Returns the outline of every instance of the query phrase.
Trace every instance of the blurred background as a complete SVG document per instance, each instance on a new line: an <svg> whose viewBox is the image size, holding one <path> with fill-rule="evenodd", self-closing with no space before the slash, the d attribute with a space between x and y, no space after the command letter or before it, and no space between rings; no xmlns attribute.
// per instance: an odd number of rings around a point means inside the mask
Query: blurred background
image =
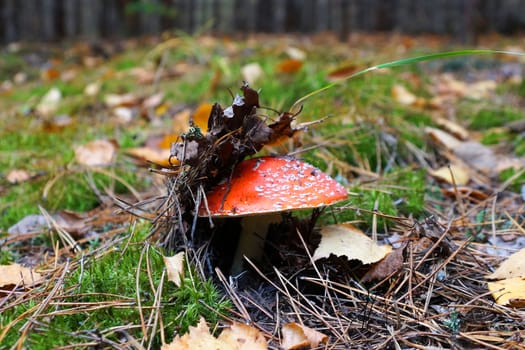
<svg viewBox="0 0 525 350"><path fill-rule="evenodd" d="M273 33L288 32L309 33L333 31L342 39L356 31L394 31L410 34L428 33L450 35L464 43L475 43L477 36L488 33L517 34L525 28L525 1L521 0L350 0L1 0L0 5L0 43L19 41L53 41L84 38L91 39L105 38L110 39L149 34L158 34L168 30L179 30L189 33L201 31L225 34L263 32Z"/></svg>

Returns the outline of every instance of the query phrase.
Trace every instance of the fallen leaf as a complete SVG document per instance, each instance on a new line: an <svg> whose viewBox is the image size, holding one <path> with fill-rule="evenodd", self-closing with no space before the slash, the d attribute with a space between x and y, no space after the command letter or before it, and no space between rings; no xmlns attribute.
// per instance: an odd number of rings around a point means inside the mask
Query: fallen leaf
<svg viewBox="0 0 525 350"><path fill-rule="evenodd" d="M191 119L195 125L199 127L200 128L202 133L205 134L207 130L208 126L208 119L211 113L212 108L214 104L206 103L201 103L194 111L191 117Z"/></svg>
<svg viewBox="0 0 525 350"><path fill-rule="evenodd" d="M410 92L407 88L402 85L394 85L391 90L392 97L393 97L395 101L401 104L406 105L410 105L414 104L417 100L417 96Z"/></svg>
<svg viewBox="0 0 525 350"><path fill-rule="evenodd" d="M477 189L466 186L452 186L448 188L442 188L441 190L442 194L448 197L453 198L457 197L458 193L463 198L469 198L474 201L482 201L486 200L490 195Z"/></svg>
<svg viewBox="0 0 525 350"><path fill-rule="evenodd" d="M42 276L38 273L19 264L15 263L10 265L0 265L0 287L6 289L3 287L19 285L31 286L41 282Z"/></svg>
<svg viewBox="0 0 525 350"><path fill-rule="evenodd" d="M454 122L444 118L440 117L434 117L433 119L435 123L446 130L450 133L455 137L461 140L467 140L469 137L469 133L465 128L458 124Z"/></svg>
<svg viewBox="0 0 525 350"><path fill-rule="evenodd" d="M150 69L143 67L135 67L129 70L129 75L136 79L138 84L144 85L146 84L150 84L155 81L156 72L152 69Z"/></svg>
<svg viewBox="0 0 525 350"><path fill-rule="evenodd" d="M502 171L509 168L519 169L525 166L525 159L518 158L497 154L490 148L478 142L472 141L462 141L450 134L442 130L430 127L426 127L425 132L440 146L451 152L473 168L486 175L491 176L496 176Z"/></svg>
<svg viewBox="0 0 525 350"><path fill-rule="evenodd" d="M525 307L525 277L514 277L512 278L505 279L497 281L488 282L488 289L492 294L497 304L502 305L513 307Z"/></svg>
<svg viewBox="0 0 525 350"><path fill-rule="evenodd" d="M176 336L171 343L162 345L161 350L191 350L189 349L202 350L210 349L217 350L229 350L234 348L228 347L210 334L209 329L204 318L201 318L197 326L189 326L189 332L181 336Z"/></svg>
<svg viewBox="0 0 525 350"><path fill-rule="evenodd" d="M493 273L486 276L486 278L491 280L496 279L504 279L518 277L525 277L525 247L517 252L508 257Z"/></svg>
<svg viewBox="0 0 525 350"><path fill-rule="evenodd" d="M210 349L217 350L267 350L267 343L263 335L257 329L243 324L235 323L228 329L224 330L217 339L211 334L205 320L201 318L197 326L193 327L189 327L189 332L181 336L176 336L172 343L162 345L161 350L206 350Z"/></svg>
<svg viewBox="0 0 525 350"><path fill-rule="evenodd" d="M484 98L489 97L491 93L495 91L497 87L497 83L493 80L484 80L482 81L478 81L467 85L467 88L465 92L465 97L476 100L480 100Z"/></svg>
<svg viewBox="0 0 525 350"><path fill-rule="evenodd" d="M19 183L24 182L32 178L33 175L26 171L27 170L18 169L14 169L9 171L5 177L8 182L12 184L16 184Z"/></svg>
<svg viewBox="0 0 525 350"><path fill-rule="evenodd" d="M177 287L181 286L182 277L184 276L184 252L180 252L171 257L164 256L163 258L165 266L167 270L168 280L173 282Z"/></svg>
<svg viewBox="0 0 525 350"><path fill-rule="evenodd" d="M78 163L82 165L95 167L96 166L106 166L112 164L116 154L116 148L115 144L107 140L95 140L83 145L76 147L74 151L75 155L75 159Z"/></svg>
<svg viewBox="0 0 525 350"><path fill-rule="evenodd" d="M191 110L186 108L181 111L177 113L173 116L173 120L172 125L173 125L172 134L173 135L178 137L179 135L188 131L189 129L190 120L191 116Z"/></svg>
<svg viewBox="0 0 525 350"><path fill-rule="evenodd" d="M289 46L291 47L287 47L285 51L286 53L291 59L300 60L304 61L306 58L306 53L303 51L295 47Z"/></svg>
<svg viewBox="0 0 525 350"><path fill-rule="evenodd" d="M389 245L379 245L358 229L350 224L338 224L325 226L321 228L321 241L318 248L314 251L313 261L323 258L327 258L332 254L339 256L345 256L350 260L354 259L359 260L364 264L368 264L376 262L382 259L390 253L392 249Z"/></svg>
<svg viewBox="0 0 525 350"><path fill-rule="evenodd" d="M327 78L330 81L334 81L346 78L350 76L355 73L362 68L361 66L357 65L354 63L347 63L345 64L340 66L332 70L328 73Z"/></svg>
<svg viewBox="0 0 525 350"><path fill-rule="evenodd" d="M56 87L49 90L42 98L38 104L35 108L36 112L45 116L48 116L52 114L57 110L62 97L61 91Z"/></svg>
<svg viewBox="0 0 525 350"><path fill-rule="evenodd" d="M375 280L381 280L393 274L401 269L403 265L404 261L403 253L405 246L395 249L383 259L373 265L371 269L366 272L361 281L363 283Z"/></svg>
<svg viewBox="0 0 525 350"><path fill-rule="evenodd" d="M127 94L109 94L104 97L104 103L110 108L114 108L120 106L130 107L138 104L140 100L136 95L129 93Z"/></svg>
<svg viewBox="0 0 525 350"><path fill-rule="evenodd" d="M67 114L62 114L60 115L56 115L51 118L46 118L43 122L43 129L47 132L59 132L63 130L74 123L74 121L72 117Z"/></svg>
<svg viewBox="0 0 525 350"><path fill-rule="evenodd" d="M282 61L276 66L276 70L281 73L291 74L297 72L301 69L303 65L303 61L296 59L287 59Z"/></svg>
<svg viewBox="0 0 525 350"><path fill-rule="evenodd" d="M259 63L251 63L244 65L241 69L241 74L243 78L243 80L248 82L248 84L254 85L264 74L264 72L262 68Z"/></svg>
<svg viewBox="0 0 525 350"><path fill-rule="evenodd" d="M173 164L179 163L178 159L172 158L172 164L169 163L170 149L155 148L145 147L138 147L136 148L131 148L124 150L125 153L139 160L146 162L150 162L165 167L169 167Z"/></svg>
<svg viewBox="0 0 525 350"><path fill-rule="evenodd" d="M117 107L111 110L112 114L116 117L118 123L123 125L127 124L133 120L134 115L134 111L132 108L124 107Z"/></svg>
<svg viewBox="0 0 525 350"><path fill-rule="evenodd" d="M60 77L60 71L54 68L46 68L48 69L43 69L40 74L41 79L44 81L50 81L55 80Z"/></svg>
<svg viewBox="0 0 525 350"><path fill-rule="evenodd" d="M442 167L436 170L429 169L428 171L430 175L436 178L437 180L448 183L448 184L465 185L469 182L470 178L468 174L468 170L461 166L452 164L453 165Z"/></svg>
<svg viewBox="0 0 525 350"><path fill-rule="evenodd" d="M42 231L47 225L47 220L43 215L39 215L33 214L34 215L29 215L25 217L12 226L8 230L9 235L20 235L29 233Z"/></svg>
<svg viewBox="0 0 525 350"><path fill-rule="evenodd" d="M84 235L92 226L88 224L88 220L84 214L68 210L61 210L55 215L53 217L60 228L72 235L79 236Z"/></svg>
<svg viewBox="0 0 525 350"><path fill-rule="evenodd" d="M281 333L282 335L281 347L288 350L298 349L306 347L314 348L318 347L320 343L326 343L328 339L328 336L322 333L300 324L293 322L282 325Z"/></svg>
<svg viewBox="0 0 525 350"><path fill-rule="evenodd" d="M218 340L231 345L233 349L244 350L263 350L267 349L267 342L262 333L257 329L248 325L236 322L235 322L229 327L231 328L225 330L219 335Z"/></svg>
<svg viewBox="0 0 525 350"><path fill-rule="evenodd" d="M157 93L152 95L146 98L142 103L142 108L147 109L153 109L155 108L161 104L164 98L164 94L163 92L159 92Z"/></svg>

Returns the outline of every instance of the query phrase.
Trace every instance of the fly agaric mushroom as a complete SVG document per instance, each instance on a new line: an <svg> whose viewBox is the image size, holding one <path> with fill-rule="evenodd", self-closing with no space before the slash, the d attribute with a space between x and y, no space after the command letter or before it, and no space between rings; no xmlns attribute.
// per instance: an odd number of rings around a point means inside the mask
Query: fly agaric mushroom
<svg viewBox="0 0 525 350"><path fill-rule="evenodd" d="M242 230L237 249L230 272L233 275L242 271L243 256L256 260L261 258L269 225L280 221L280 213L287 211L322 207L347 198L347 192L345 188L320 170L308 164L290 157L263 157L246 160L241 162L235 167L231 179L226 179L206 194L206 203L202 203L197 215L201 217L222 218L242 217Z"/></svg>

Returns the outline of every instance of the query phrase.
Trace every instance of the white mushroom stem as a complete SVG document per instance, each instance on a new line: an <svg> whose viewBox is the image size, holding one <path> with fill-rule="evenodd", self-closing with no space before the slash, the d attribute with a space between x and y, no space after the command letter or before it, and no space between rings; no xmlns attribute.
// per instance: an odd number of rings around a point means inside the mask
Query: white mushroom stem
<svg viewBox="0 0 525 350"><path fill-rule="evenodd" d="M265 215L246 216L242 218L241 223L242 228L238 244L232 265L230 271L231 276L237 275L243 271L244 256L248 258L252 261L260 261L263 257L265 242L269 227L272 224L279 223L281 220L281 213L270 213Z"/></svg>

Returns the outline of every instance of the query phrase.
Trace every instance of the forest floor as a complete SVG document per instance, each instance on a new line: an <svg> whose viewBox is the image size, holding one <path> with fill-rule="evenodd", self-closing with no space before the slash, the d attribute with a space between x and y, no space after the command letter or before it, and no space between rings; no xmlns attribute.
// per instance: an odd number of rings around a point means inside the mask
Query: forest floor
<svg viewBox="0 0 525 350"><path fill-rule="evenodd" d="M401 349L462 348L525 349L525 259L525 59L519 55L488 54L455 56L375 70L348 80L353 73L384 62L466 48L445 37L386 34L355 34L344 43L326 34L322 36L264 35L239 38L181 36L48 45L14 43L0 49L0 349L153 348L191 349L200 345L228 349L226 337L213 337L234 330L251 348L384 348ZM258 94L257 119L274 126L275 140L262 142L257 155L290 155L320 168L346 188L349 198L321 211L303 210L283 217L282 224L271 226L263 259L246 266L247 273L228 277L229 254L220 250L233 245L225 231L239 229L237 223L209 227L208 218L196 220L197 234L179 234L193 225L191 207L173 208L180 188L191 201L199 201L201 187L190 187L225 170L207 168L196 178L184 177L210 157L195 156L182 167L172 162L173 142L210 139L211 147L237 134L235 128L218 141L206 133L213 102L225 109L249 103L234 98L245 80ZM490 36L469 47L525 52L524 38ZM212 154L235 162L254 154L235 153L235 149ZM249 134L240 139L244 144L262 136ZM202 317L211 328L211 336L205 326L194 327ZM339 244L329 244L329 235L336 235ZM284 123L292 115L293 124Z"/></svg>

